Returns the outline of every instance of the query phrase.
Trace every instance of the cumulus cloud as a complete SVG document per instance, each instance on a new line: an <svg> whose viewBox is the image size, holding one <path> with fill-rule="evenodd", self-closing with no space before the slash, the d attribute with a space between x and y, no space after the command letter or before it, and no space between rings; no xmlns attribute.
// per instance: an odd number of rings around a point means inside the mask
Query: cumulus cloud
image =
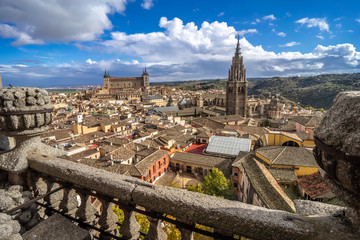
<svg viewBox="0 0 360 240"><path fill-rule="evenodd" d="M281 47L291 47L296 45L300 45L300 43L298 42L293 42L295 41L284 44L278 46Z"/></svg>
<svg viewBox="0 0 360 240"><path fill-rule="evenodd" d="M286 33L282 32L280 32L276 34L279 36L284 37L286 36Z"/></svg>
<svg viewBox="0 0 360 240"><path fill-rule="evenodd" d="M360 23L360 18L358 18L354 20L357 22Z"/></svg>
<svg viewBox="0 0 360 240"><path fill-rule="evenodd" d="M91 64L89 65L94 64L98 62L91 60L90 58L86 60L86 63Z"/></svg>
<svg viewBox="0 0 360 240"><path fill-rule="evenodd" d="M142 4L141 2L141 7L147 10L149 10L154 6L153 1L154 0L143 0Z"/></svg>
<svg viewBox="0 0 360 240"><path fill-rule="evenodd" d="M295 23L301 24L301 26L305 25L308 28L317 27L321 30L319 31L326 31L330 32L329 29L329 25L327 22L326 18L309 18L305 17L307 18L303 18L296 21Z"/></svg>
<svg viewBox="0 0 360 240"><path fill-rule="evenodd" d="M146 33L129 34L118 32L113 32L110 40L100 43L104 50L122 57L111 60L92 59L90 56L82 61L65 63L55 66L46 66L41 64L29 65L25 67L15 66L22 63L18 62L11 65L0 65L0 73L5 84L10 83L14 85L45 85L50 83L59 82L64 85L73 84L75 78L77 84L103 84L102 77L105 68L110 71L112 76L140 76L145 66L150 74L150 81L167 81L197 79L207 79L226 78L235 51L237 30L223 22L204 22L198 26L193 23L184 23L181 19L175 18L171 20L162 17L158 25L163 29L161 31ZM360 54L352 44L342 44L326 46L319 45L312 51L305 53L293 51L274 52L265 50L261 45L253 45L244 36L240 41L242 53L248 77L265 77L303 75L329 73L360 72Z"/></svg>
<svg viewBox="0 0 360 240"><path fill-rule="evenodd" d="M273 21L271 20L276 20L276 17L272 14L270 15L265 16L264 15L263 20L268 20Z"/></svg>
<svg viewBox="0 0 360 240"><path fill-rule="evenodd" d="M113 27L107 15L114 12L123 13L128 0L106 0L102 1L94 0L80 0L72 1L54 0L50 1L46 0L19 0L15 1L11 0L2 0L0 6L0 23L7 23L2 25L0 32L1 36L5 38L12 38L16 39L13 45L37 44L41 44L45 41L88 41L96 39L100 35L104 33L104 30L109 30Z"/></svg>
<svg viewBox="0 0 360 240"><path fill-rule="evenodd" d="M1 24L0 22L0 36L3 38L14 38L17 40L13 42L12 45L17 46L23 45L26 44L42 44L45 43L41 40L37 39L33 39L31 36L24 32L19 31L16 27L11 26L7 24Z"/></svg>

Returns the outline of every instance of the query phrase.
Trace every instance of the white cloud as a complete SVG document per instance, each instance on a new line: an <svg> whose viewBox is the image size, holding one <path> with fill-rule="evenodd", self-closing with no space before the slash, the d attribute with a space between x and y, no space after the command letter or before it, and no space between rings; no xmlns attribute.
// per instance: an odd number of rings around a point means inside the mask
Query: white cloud
<svg viewBox="0 0 360 240"><path fill-rule="evenodd" d="M217 16L218 17L220 17L224 15L224 12L220 12Z"/></svg>
<svg viewBox="0 0 360 240"><path fill-rule="evenodd" d="M276 20L276 17L272 14L270 15L265 16L264 15L263 20L268 20L273 21L271 20Z"/></svg>
<svg viewBox="0 0 360 240"><path fill-rule="evenodd" d="M154 6L153 1L154 0L143 0L142 4L141 2L141 7L147 10L149 10Z"/></svg>
<svg viewBox="0 0 360 240"><path fill-rule="evenodd" d="M291 47L296 45L300 45L300 43L298 42L293 42L295 41L291 42L281 45L278 46L281 47Z"/></svg>
<svg viewBox="0 0 360 240"><path fill-rule="evenodd" d="M106 0L102 1L94 0L80 0L72 1L54 0L50 1L46 0L19 0L15 1L11 0L1 0L0 9L0 22L4 23L1 32L1 37L16 38L14 45L37 44L45 43L43 41L89 41L95 39L106 31L112 29L112 24L107 15L114 12L123 13L128 0ZM17 33L11 35L4 33L4 24L13 29Z"/></svg>
<svg viewBox="0 0 360 240"><path fill-rule="evenodd" d="M344 17L337 17L339 18L335 18L334 21L338 21L342 19Z"/></svg>
<svg viewBox="0 0 360 240"><path fill-rule="evenodd" d="M245 30L238 31L238 34L241 36L243 36L247 34L254 33L258 33L257 29L249 29Z"/></svg>
<svg viewBox="0 0 360 240"><path fill-rule="evenodd" d="M89 65L97 63L96 61L92 61L90 58L86 60L86 63L91 64Z"/></svg>
<svg viewBox="0 0 360 240"><path fill-rule="evenodd" d="M319 27L320 31L326 31L330 32L329 30L329 26L326 20L326 18L303 18L298 20L294 23L300 23L298 24L304 25L308 28L317 27Z"/></svg>
<svg viewBox="0 0 360 240"><path fill-rule="evenodd" d="M322 40L324 40L324 36L320 35L317 35L316 37Z"/></svg>
<svg viewBox="0 0 360 240"><path fill-rule="evenodd" d="M279 36L284 37L286 36L286 33L282 32L280 32L276 34Z"/></svg>
<svg viewBox="0 0 360 240"><path fill-rule="evenodd" d="M39 86L55 82L60 82L65 85L73 83L75 77L77 84L102 84L101 77L106 67L112 76L140 76L143 68L146 66L150 75L150 81L163 81L226 78L236 46L236 30L232 27L223 22L204 22L198 26L191 22L185 23L177 18L170 20L166 18L161 18L159 25L163 30L157 32L130 34L118 32L113 32L110 39L100 44L104 51L121 56L127 56L111 60L90 59L79 62L70 62L55 66L46 66L39 64L32 64L25 68L14 65L21 63L17 62L12 65L0 65L0 73L7 73L2 75L4 83L10 83L14 85L35 85ZM306 75L312 74L354 72L360 72L360 54L352 44L342 44L326 46L319 45L312 51L304 53L293 51L274 52L265 50L261 45L252 45L244 36L240 41L242 53L248 77L260 77ZM25 83L23 79L27 79Z"/></svg>
<svg viewBox="0 0 360 240"><path fill-rule="evenodd" d="M341 25L343 24L339 23L334 26L339 29L343 26Z"/></svg>
<svg viewBox="0 0 360 240"><path fill-rule="evenodd" d="M354 20L357 22L360 23L360 18L358 18Z"/></svg>
<svg viewBox="0 0 360 240"><path fill-rule="evenodd" d="M262 22L261 21L260 19L254 19L256 20L252 22L249 24L256 25L258 23Z"/></svg>
<svg viewBox="0 0 360 240"><path fill-rule="evenodd" d="M12 45L17 46L28 44L41 44L45 43L43 41L38 39L34 39L26 33L24 32L20 32L16 27L10 26L6 24L1 24L0 22L0 36L3 38L13 38L17 39L16 41L12 43Z"/></svg>
<svg viewBox="0 0 360 240"><path fill-rule="evenodd" d="M111 40L104 42L104 46L109 50L116 53L129 55L136 58L141 57L139 68L145 65L149 67L151 78L158 81L163 81L226 77L227 70L230 65L236 43L236 33L235 29L223 22L204 22L198 27L193 22L185 23L177 18L170 20L163 17L158 25L165 30L143 34L127 34L119 32L114 32ZM307 53L293 52L285 52L277 53L269 51L265 51L261 45L255 46L250 43L243 37L240 41L245 63L249 77L271 76L280 75L286 76L294 74L301 75L331 72L355 71L353 67L359 67L360 56L352 44L331 46L327 49L319 45L314 52ZM291 42L283 45L285 47L291 47L301 43ZM239 31L245 33L258 32L250 29ZM329 49L338 49L336 53L330 54Z"/></svg>

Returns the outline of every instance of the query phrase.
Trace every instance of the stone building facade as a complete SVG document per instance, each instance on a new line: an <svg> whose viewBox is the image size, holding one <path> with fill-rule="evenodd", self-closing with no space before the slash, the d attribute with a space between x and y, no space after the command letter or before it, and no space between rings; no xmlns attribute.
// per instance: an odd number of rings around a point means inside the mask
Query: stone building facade
<svg viewBox="0 0 360 240"><path fill-rule="evenodd" d="M111 77L109 72L105 71L104 78L104 87L109 90L110 94L115 94L120 91L120 92L124 90L125 89L139 89L149 87L149 75L146 69L146 67L143 72L141 77Z"/></svg>

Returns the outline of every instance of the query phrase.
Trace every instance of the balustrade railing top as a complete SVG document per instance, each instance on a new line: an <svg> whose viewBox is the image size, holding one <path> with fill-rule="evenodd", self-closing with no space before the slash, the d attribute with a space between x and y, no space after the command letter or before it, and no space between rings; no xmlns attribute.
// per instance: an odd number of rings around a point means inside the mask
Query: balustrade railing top
<svg viewBox="0 0 360 240"><path fill-rule="evenodd" d="M226 236L244 236L254 239L339 239L346 237L346 239L354 239L358 237L352 234L350 229L341 223L341 218L320 216L307 217L282 211L268 209L247 204L236 201L232 201L184 190L148 184L148 183L131 177L115 174L99 169L42 154L34 151L28 157L30 168L40 173L74 185L74 186L92 191L112 199L118 199L121 204L139 206L146 209L146 211L161 215L168 214L176 218L176 221L192 225L199 224L214 228L218 232Z"/></svg>

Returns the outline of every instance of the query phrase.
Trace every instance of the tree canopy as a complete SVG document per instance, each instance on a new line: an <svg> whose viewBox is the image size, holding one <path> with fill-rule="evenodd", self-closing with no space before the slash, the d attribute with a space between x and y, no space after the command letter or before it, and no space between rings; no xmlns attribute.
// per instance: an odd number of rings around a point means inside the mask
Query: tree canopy
<svg viewBox="0 0 360 240"><path fill-rule="evenodd" d="M228 199L233 199L234 192L233 191L232 183L230 180L226 179L223 173L223 172L216 168L213 168L208 176L206 176L204 181L202 185L198 184L199 185L192 185L188 187L188 190L203 193L209 195L220 197Z"/></svg>

